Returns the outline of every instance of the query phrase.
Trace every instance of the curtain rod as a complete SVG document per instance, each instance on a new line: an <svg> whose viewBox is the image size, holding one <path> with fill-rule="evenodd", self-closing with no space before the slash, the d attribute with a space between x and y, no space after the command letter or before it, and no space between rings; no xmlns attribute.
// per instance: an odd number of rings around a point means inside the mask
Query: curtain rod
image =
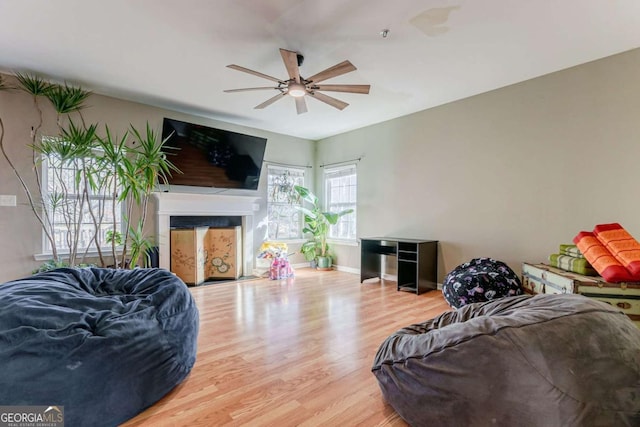
<svg viewBox="0 0 640 427"><path fill-rule="evenodd" d="M312 166L306 165L305 166L292 164L283 163L270 161L268 160L263 160L263 164L264 163L272 165L287 167L309 168L312 168Z"/></svg>
<svg viewBox="0 0 640 427"><path fill-rule="evenodd" d="M336 162L332 163L324 164L319 165L320 168L323 168L327 166L332 166L345 164L354 162L358 162L361 161L364 156L362 156L360 157L355 159L342 161L340 162Z"/></svg>

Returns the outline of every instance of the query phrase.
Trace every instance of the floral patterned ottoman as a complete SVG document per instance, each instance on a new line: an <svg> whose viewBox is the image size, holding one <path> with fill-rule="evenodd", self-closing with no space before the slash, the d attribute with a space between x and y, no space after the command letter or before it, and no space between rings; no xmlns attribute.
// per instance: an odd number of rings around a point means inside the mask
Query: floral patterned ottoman
<svg viewBox="0 0 640 427"><path fill-rule="evenodd" d="M509 296L521 295L522 291L520 279L505 263L491 258L475 258L454 268L444 279L442 289L445 300L454 308L459 308L468 304L478 302L483 302Z"/></svg>

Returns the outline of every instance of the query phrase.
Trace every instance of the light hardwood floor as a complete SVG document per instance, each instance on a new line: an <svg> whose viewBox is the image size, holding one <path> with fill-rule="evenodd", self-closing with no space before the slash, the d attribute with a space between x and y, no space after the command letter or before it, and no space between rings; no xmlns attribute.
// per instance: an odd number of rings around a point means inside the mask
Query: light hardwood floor
<svg viewBox="0 0 640 427"><path fill-rule="evenodd" d="M295 278L277 281L265 279L234 282L190 288L200 312L200 329L196 364L188 378L160 401L124 426L218 426L222 425L273 426L407 426L404 422L383 399L375 378L370 369L379 344L389 335L402 327L429 319L449 309L440 292L434 291L419 295L396 291L396 283L387 281L360 284L358 275L334 271L326 272L298 269Z"/></svg>

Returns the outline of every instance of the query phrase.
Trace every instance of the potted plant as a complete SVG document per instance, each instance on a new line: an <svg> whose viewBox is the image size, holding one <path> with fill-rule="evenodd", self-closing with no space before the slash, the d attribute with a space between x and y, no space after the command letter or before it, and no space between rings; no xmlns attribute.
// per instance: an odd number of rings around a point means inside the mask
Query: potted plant
<svg viewBox="0 0 640 427"><path fill-rule="evenodd" d="M303 233L311 234L311 238L303 244L300 251L308 261L316 261L318 269L330 269L332 264L327 238L330 226L337 224L340 217L352 213L354 209L349 209L338 212L333 212L323 211L320 206L318 197L305 187L295 185L294 189L299 195L301 199L309 204L310 208L303 206L295 207L303 213L305 225L303 229Z"/></svg>
<svg viewBox="0 0 640 427"><path fill-rule="evenodd" d="M114 268L135 267L153 243L144 234L148 200L157 183L166 181L167 176L179 170L167 159L167 140L160 138L147 122L146 132L141 132L131 125L121 138L116 138L105 124L105 137L99 135L98 124L87 124L82 114L89 92L77 87L49 83L40 77L17 73L16 78L20 89L32 97L38 120L31 129L30 144L33 165L26 173L31 173L34 177L26 176L14 165L4 146L4 124L0 118L0 152L21 184L33 213L43 229L51 250L52 260L44 266L68 265L72 267L84 263L90 247L95 247L99 265L105 267L107 263L101 245L109 243ZM44 112L40 104L42 98L48 100L55 114L56 130L43 131ZM44 188L40 168L46 158L49 186ZM6 84L0 75L0 91L15 89ZM64 230L59 240L54 234L54 220L59 230ZM118 220L118 205L122 205L122 231ZM96 202L96 195L106 195L102 202ZM80 244L81 234L84 240L93 244ZM136 223L134 216L140 216Z"/></svg>

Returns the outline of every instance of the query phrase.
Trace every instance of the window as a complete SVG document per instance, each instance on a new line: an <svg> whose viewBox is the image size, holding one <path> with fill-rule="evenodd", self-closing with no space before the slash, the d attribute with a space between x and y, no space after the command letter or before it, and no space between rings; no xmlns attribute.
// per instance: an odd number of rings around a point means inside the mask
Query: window
<svg viewBox="0 0 640 427"><path fill-rule="evenodd" d="M83 200L84 186L83 173L91 169L92 157L62 161L59 156L51 155L46 157L43 163L43 176L45 180L43 187L43 195L52 223L52 231L57 249L63 253L68 251L77 233L78 236L78 250L83 251L88 248L95 250L93 239L96 227L94 221L94 217L99 224L98 242L101 247L105 247L109 245L106 240L107 231L112 230L115 218L116 229L122 232L122 210L120 201L115 200L115 206L106 186L96 189L88 189L88 200ZM50 241L45 238L44 253L51 253L52 249Z"/></svg>
<svg viewBox="0 0 640 427"><path fill-rule="evenodd" d="M297 239L302 238L302 215L295 207L301 205L301 201L297 197L297 193L293 190L294 185L304 186L305 176L305 169L268 165L267 167L268 183L267 192L268 228L268 239L275 240Z"/></svg>
<svg viewBox="0 0 640 427"><path fill-rule="evenodd" d="M354 209L353 213L341 217L336 225L331 227L329 233L329 238L348 240L356 240L356 212L357 190L357 176L355 163L352 165L325 169L324 177L325 189L325 206L328 211L333 212L339 212L348 209Z"/></svg>

